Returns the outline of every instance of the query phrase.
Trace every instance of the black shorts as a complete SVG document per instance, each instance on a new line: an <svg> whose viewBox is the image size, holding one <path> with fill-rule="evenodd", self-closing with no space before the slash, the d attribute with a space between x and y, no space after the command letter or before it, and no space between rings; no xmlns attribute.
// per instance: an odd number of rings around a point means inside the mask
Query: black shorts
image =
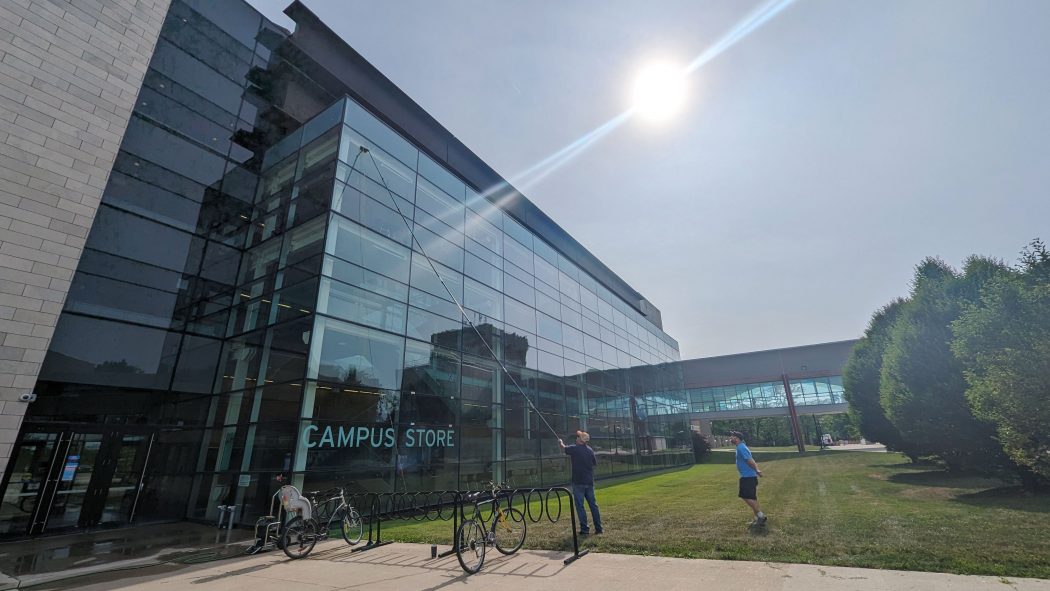
<svg viewBox="0 0 1050 591"><path fill-rule="evenodd" d="M758 477L741 477L739 480L739 491L738 496L742 499L757 500L757 495Z"/></svg>

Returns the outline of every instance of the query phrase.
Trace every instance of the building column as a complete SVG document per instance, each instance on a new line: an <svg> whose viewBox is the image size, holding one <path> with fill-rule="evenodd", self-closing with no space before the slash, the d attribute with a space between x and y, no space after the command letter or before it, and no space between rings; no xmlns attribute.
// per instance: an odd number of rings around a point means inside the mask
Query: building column
<svg viewBox="0 0 1050 591"><path fill-rule="evenodd" d="M799 423L798 416L794 402L789 380L787 375L783 373L782 379L789 411L789 415L792 431L795 437L799 453L803 453L806 451L803 439L803 433Z"/></svg>

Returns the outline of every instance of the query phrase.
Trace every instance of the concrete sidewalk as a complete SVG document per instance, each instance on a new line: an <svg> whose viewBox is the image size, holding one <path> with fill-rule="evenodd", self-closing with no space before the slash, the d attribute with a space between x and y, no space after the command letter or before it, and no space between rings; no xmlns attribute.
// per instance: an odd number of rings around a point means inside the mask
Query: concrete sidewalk
<svg viewBox="0 0 1050 591"><path fill-rule="evenodd" d="M385 590L496 589L503 591L545 589L600 589L604 591L727 589L739 590L806 591L826 590L845 591L970 591L987 590L1050 591L1050 580L1024 579L754 562L700 560L606 554L590 554L567 566L563 565L564 552L523 551L509 558L491 550L480 574L466 576L454 556L430 560L428 546L415 544L393 544L355 554L343 543L332 541L319 544L309 558L292 562L279 552L185 567L170 565L87 576L33 587L34 591L52 589L148 591L208 590L225 591L323 591L347 589Z"/></svg>

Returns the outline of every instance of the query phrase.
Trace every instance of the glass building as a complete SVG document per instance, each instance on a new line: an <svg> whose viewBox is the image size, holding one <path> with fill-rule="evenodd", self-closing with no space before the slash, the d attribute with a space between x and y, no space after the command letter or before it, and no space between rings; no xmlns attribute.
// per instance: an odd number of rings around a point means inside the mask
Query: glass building
<svg viewBox="0 0 1050 591"><path fill-rule="evenodd" d="M346 483L361 491L467 489L495 479L523 487L566 483L569 467L555 440L583 428L591 433L601 477L689 463L688 426L648 406L644 394L684 390L677 342L663 331L659 311L523 197L296 1L285 11L297 24L293 33L276 26L241 1L173 0L68 293L2 483L0 535L20 536L175 519L213 520L219 504L236 504L238 523L253 523L282 481L313 488Z"/></svg>

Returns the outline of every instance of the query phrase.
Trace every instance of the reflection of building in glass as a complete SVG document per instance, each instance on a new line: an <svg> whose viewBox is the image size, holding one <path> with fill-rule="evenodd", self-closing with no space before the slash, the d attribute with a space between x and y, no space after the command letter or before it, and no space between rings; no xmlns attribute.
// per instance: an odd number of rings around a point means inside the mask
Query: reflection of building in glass
<svg viewBox="0 0 1050 591"><path fill-rule="evenodd" d="M592 431L603 477L689 462L689 452L638 444L652 422L632 415L631 395L648 389L649 367L678 360L677 343L663 331L659 311L509 185L491 201L479 193L502 182L500 177L297 2L287 9L296 31L288 33L239 1L173 0L58 321L5 478L0 533L13 536L168 519L211 519L218 504L236 504L245 524L264 508L278 476L310 488L349 482L364 490L462 489L496 478L524 486L566 482L567 464L545 422L564 438L579 427ZM469 329L453 299L460 300L482 335ZM488 348L508 367L510 380Z"/></svg>

